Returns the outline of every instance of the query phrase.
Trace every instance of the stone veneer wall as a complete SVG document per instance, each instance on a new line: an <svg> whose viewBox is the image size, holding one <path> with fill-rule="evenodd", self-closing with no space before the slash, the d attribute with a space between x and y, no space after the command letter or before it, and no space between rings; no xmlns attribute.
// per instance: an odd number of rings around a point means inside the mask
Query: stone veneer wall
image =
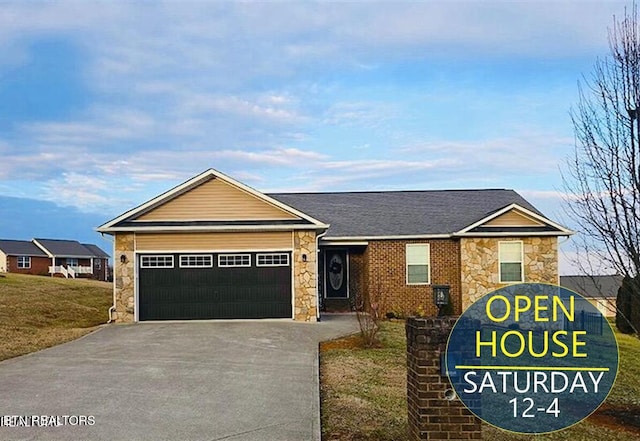
<svg viewBox="0 0 640 441"><path fill-rule="evenodd" d="M135 302L134 297L135 293L134 289L135 283L134 275L135 255L135 234L117 233L115 239L114 270L115 292L115 311L112 317L113 320L120 323L134 322L134 314ZM121 263L120 258L121 254L126 256L126 263Z"/></svg>
<svg viewBox="0 0 640 441"><path fill-rule="evenodd" d="M449 285L454 314L461 314L460 263L460 249L458 240L450 239L440 239L436 240L382 240L370 241L365 252L363 270L365 274L363 288L369 293L372 302L379 302L382 315L390 311L399 312L405 315L413 315L417 313L429 315L437 315L437 309L433 303L433 285ZM430 244L431 284L427 285L406 285L406 243Z"/></svg>
<svg viewBox="0 0 640 441"><path fill-rule="evenodd" d="M317 319L317 260L316 237L315 231L294 231L294 250L293 254L294 276L294 320L299 321L310 321L315 322ZM306 255L306 263L303 259L302 255Z"/></svg>
<svg viewBox="0 0 640 441"><path fill-rule="evenodd" d="M498 260L498 242L507 241L519 240L523 242L524 266L524 282L558 284L559 280L558 271L558 242L557 237L512 237L508 238L461 238L461 272L462 304L463 310L484 295L507 285L499 283Z"/></svg>

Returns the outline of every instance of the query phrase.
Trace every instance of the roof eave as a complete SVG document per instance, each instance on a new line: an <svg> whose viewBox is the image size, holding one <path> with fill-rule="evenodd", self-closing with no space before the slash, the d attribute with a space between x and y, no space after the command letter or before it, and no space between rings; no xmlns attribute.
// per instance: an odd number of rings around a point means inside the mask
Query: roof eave
<svg viewBox="0 0 640 441"><path fill-rule="evenodd" d="M294 224L290 225L263 225L223 226L144 226L134 227L136 226L102 228L100 227L96 229L98 233L111 234L125 232L152 232L156 233L161 232L231 232L254 231L278 231L301 230L325 230L329 228L329 224Z"/></svg>

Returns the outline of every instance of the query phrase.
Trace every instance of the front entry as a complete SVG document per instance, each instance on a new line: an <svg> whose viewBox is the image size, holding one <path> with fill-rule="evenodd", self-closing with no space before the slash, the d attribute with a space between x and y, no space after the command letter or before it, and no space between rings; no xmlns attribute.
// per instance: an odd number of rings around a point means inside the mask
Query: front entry
<svg viewBox="0 0 640 441"><path fill-rule="evenodd" d="M330 299L344 299L348 298L348 258L346 250L326 250L324 254L325 256L325 298Z"/></svg>

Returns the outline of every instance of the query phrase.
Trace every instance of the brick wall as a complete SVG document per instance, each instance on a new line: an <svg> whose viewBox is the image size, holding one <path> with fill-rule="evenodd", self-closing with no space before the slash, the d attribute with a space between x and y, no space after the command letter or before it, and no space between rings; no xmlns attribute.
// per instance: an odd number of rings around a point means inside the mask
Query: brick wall
<svg viewBox="0 0 640 441"><path fill-rule="evenodd" d="M31 267L27 269L19 268L18 269L17 264L18 256L7 256L7 264L8 272L15 273L23 274L42 275L49 275L49 267L51 264L51 259L47 257L31 257Z"/></svg>
<svg viewBox="0 0 640 441"><path fill-rule="evenodd" d="M409 441L428 440L469 440L482 438L480 420L471 413L455 395L447 377L440 375L440 356L445 350L448 337L458 317L444 317L440 318L408 318L406 325L407 347L407 389Z"/></svg>
<svg viewBox="0 0 640 441"><path fill-rule="evenodd" d="M380 305L382 315L391 310L414 316L417 311L424 315L437 315L437 310L433 303L433 285L449 285L454 314L461 314L461 303L460 254L459 241L451 239L437 240L388 240L370 241L364 255L362 289L367 290L373 302L377 301ZM406 245L411 243L424 244L430 244L431 284L427 285L406 285Z"/></svg>

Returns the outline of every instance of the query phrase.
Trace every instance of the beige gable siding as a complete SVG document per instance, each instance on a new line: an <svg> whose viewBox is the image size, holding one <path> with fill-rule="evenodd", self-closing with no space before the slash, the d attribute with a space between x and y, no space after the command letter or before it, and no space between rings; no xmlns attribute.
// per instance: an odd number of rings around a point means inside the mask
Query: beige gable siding
<svg viewBox="0 0 640 441"><path fill-rule="evenodd" d="M226 250L288 250L293 248L292 234L289 230L284 232L241 232L231 233L227 232L221 233L159 233L145 234L137 233L135 237L136 251L194 251L201 250L205 251Z"/></svg>
<svg viewBox="0 0 640 441"><path fill-rule="evenodd" d="M153 221L158 220L266 220L297 219L299 218L257 197L219 179L212 179L200 185L154 209L140 216L137 220Z"/></svg>
<svg viewBox="0 0 640 441"><path fill-rule="evenodd" d="M7 260L6 256L4 252L0 251L0 272L7 272Z"/></svg>
<svg viewBox="0 0 640 441"><path fill-rule="evenodd" d="M544 226L544 224L521 213L514 209L513 209L495 218L490 221L483 224L483 226L504 227L515 227Z"/></svg>

